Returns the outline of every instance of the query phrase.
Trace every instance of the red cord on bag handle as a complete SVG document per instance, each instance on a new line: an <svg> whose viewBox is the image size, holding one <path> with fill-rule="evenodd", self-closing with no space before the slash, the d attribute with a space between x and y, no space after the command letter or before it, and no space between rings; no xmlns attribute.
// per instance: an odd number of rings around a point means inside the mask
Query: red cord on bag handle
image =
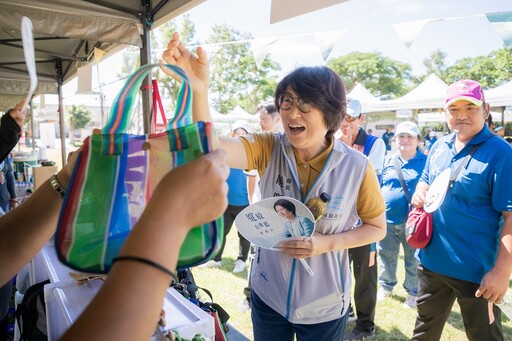
<svg viewBox="0 0 512 341"><path fill-rule="evenodd" d="M167 124L167 119L166 119L162 103L158 85L158 81L156 79L152 79L152 84L153 94L152 92L153 106L154 115L153 128L154 132L158 131L157 130L157 123L158 111L160 111L160 113L164 126Z"/></svg>

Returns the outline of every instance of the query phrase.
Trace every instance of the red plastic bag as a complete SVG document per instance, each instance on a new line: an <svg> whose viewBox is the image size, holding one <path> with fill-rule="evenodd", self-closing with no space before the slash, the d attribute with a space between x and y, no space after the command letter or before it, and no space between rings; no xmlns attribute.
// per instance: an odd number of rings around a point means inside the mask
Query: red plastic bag
<svg viewBox="0 0 512 341"><path fill-rule="evenodd" d="M420 249L424 248L427 246L431 239L433 231L433 223L432 214L426 212L421 208L415 208L409 212L409 213L405 228L406 234L406 240L412 247Z"/></svg>

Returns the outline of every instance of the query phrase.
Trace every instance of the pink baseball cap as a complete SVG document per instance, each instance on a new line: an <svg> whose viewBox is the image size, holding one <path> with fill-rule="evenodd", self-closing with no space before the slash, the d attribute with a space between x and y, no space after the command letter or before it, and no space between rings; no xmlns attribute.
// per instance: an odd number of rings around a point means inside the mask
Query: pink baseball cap
<svg viewBox="0 0 512 341"><path fill-rule="evenodd" d="M444 107L446 108L453 103L460 100L465 100L470 102L480 107L485 101L484 93L479 83L473 80L459 80L448 87L445 98L445 103Z"/></svg>

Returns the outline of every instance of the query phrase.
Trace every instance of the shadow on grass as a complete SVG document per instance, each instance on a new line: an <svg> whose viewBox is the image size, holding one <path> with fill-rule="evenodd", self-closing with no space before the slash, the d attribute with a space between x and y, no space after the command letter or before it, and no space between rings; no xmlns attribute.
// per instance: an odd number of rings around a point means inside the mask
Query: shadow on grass
<svg viewBox="0 0 512 341"><path fill-rule="evenodd" d="M391 340L396 341L401 341L410 340L410 337L405 335L398 327L393 327L388 331L376 326L375 336L371 337L371 341L387 341ZM346 331L345 332L346 334L355 328L355 323L347 323Z"/></svg>

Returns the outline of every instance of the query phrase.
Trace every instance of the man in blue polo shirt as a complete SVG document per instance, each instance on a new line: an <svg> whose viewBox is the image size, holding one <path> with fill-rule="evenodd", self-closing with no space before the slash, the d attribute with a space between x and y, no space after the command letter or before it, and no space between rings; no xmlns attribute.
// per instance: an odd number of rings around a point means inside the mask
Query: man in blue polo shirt
<svg viewBox="0 0 512 341"><path fill-rule="evenodd" d="M418 314L412 340L439 340L455 299L459 302L468 340L504 340L501 325L501 310L493 303L500 303L507 290L512 269L512 179L512 147L504 140L493 134L485 123L490 107L478 82L471 80L461 80L449 86L445 99L445 110L446 120L452 134L440 138L430 151L424 171L412 199L414 207L423 207L426 203L427 191L441 172L449 168L453 173L462 163L462 168L452 184L446 184L446 195L440 205L433 213L434 230L431 241L419 254L421 264L418 269L419 289L417 301Z"/></svg>

